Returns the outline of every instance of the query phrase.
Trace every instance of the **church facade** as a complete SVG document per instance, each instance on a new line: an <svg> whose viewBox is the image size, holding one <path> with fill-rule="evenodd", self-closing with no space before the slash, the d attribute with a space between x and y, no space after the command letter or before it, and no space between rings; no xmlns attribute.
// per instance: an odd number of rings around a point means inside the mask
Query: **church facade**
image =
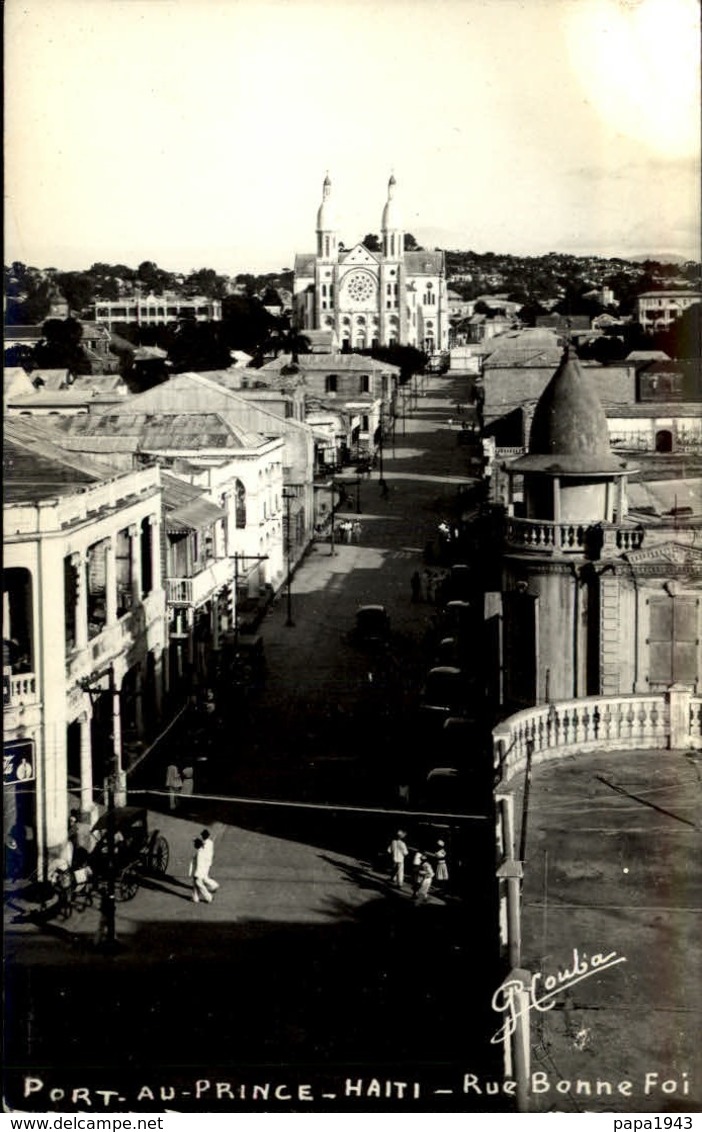
<svg viewBox="0 0 702 1132"><path fill-rule="evenodd" d="M378 346L411 345L432 355L447 350L449 315L444 252L440 251L406 251L404 247L405 232L395 202L395 177L390 178L381 224L381 250L375 253L359 243L348 249L339 241L339 228L332 200L331 181L327 175L323 185L323 198L317 214L317 252L296 254L294 273L293 321L297 330L324 330L332 332L342 349L356 351Z"/></svg>

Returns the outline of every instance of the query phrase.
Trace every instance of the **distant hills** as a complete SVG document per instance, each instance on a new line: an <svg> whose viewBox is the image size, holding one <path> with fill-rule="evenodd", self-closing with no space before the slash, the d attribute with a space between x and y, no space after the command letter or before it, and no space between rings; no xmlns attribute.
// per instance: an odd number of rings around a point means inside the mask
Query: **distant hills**
<svg viewBox="0 0 702 1132"><path fill-rule="evenodd" d="M629 254L621 257L631 262L640 263L648 261L664 264L682 264L689 261L689 258L679 254L666 252L651 252L642 254L634 255Z"/></svg>

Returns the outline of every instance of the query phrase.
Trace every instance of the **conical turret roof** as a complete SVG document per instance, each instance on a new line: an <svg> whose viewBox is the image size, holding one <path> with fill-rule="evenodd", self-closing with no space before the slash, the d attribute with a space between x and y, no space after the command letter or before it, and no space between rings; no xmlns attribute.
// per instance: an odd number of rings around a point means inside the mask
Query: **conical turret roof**
<svg viewBox="0 0 702 1132"><path fill-rule="evenodd" d="M540 471L576 475L581 474L622 472L626 470L626 462L611 452L606 416L591 378L581 367L572 348L567 346L558 368L538 401L532 422L528 454L513 463L514 471Z"/></svg>

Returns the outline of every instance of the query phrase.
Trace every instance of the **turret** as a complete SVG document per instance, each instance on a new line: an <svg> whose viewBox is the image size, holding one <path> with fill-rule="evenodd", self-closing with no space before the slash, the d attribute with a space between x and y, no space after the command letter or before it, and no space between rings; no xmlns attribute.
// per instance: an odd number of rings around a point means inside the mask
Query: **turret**
<svg viewBox="0 0 702 1132"><path fill-rule="evenodd" d="M317 256L328 262L333 262L337 259L338 237L338 227L336 217L331 199L331 181L327 172L323 185L323 195L321 204L318 210L316 231L317 235Z"/></svg>
<svg viewBox="0 0 702 1132"><path fill-rule="evenodd" d="M401 260L404 250L404 233L394 198L396 182L394 175L391 176L388 183L388 194L386 203L383 210L381 225L383 252L384 257L388 259Z"/></svg>

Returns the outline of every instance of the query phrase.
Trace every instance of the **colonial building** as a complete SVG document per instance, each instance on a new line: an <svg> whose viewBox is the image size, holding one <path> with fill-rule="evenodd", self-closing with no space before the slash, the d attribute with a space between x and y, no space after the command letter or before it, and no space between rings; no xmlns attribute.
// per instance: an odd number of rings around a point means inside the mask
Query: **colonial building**
<svg viewBox="0 0 702 1132"><path fill-rule="evenodd" d="M165 597L160 576L162 504L160 470L154 467L99 481L100 472L83 456L81 468L54 457L47 447L18 435L4 440L3 694L5 827L19 848L24 875L42 874L48 859L66 839L68 811L72 800L89 816L103 800L107 775L115 778L119 794L124 790L126 739L131 732L137 733L145 716L157 719L162 688L161 672L166 632Z"/></svg>
<svg viewBox="0 0 702 1132"><path fill-rule="evenodd" d="M405 233L395 198L396 178L391 177L381 223L381 251L372 252L359 242L347 249L339 241L339 227L333 204L329 176L324 181L322 202L318 211L316 229L317 241L316 252L295 255L293 317L297 330L332 330L343 349L361 350L375 346L412 345L432 354L447 349L449 316L444 255L442 251L405 251Z"/></svg>
<svg viewBox="0 0 702 1132"><path fill-rule="evenodd" d="M147 326L165 325L186 318L199 322L218 321L222 318L222 301L201 296L185 298L169 293L157 296L151 293L145 296L135 296L112 301L99 301L95 303L95 322L101 324L111 330L115 323L135 323Z"/></svg>
<svg viewBox="0 0 702 1132"><path fill-rule="evenodd" d="M658 291L641 293L637 298L637 317L643 329L647 331L666 330L690 307L702 301L702 295L698 291Z"/></svg>

